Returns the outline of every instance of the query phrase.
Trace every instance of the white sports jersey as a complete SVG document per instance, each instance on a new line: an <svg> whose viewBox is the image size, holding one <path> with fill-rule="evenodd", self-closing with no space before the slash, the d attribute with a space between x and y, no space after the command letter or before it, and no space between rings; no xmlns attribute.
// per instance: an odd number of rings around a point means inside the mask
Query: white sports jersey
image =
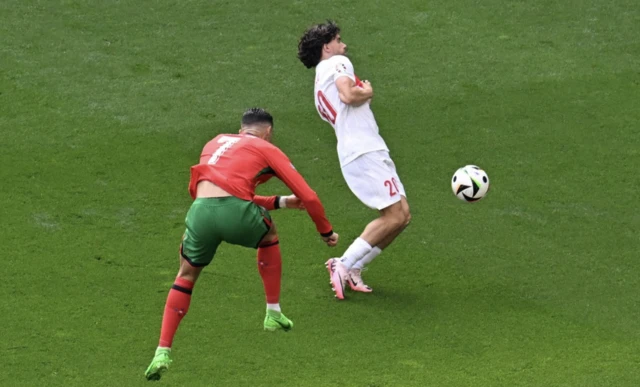
<svg viewBox="0 0 640 387"><path fill-rule="evenodd" d="M381 136L373 114L368 103L355 107L345 104L340 99L338 90L335 81L342 76L346 76L353 80L359 86L363 84L354 73L353 65L347 57L340 55L336 55L322 61L317 65L314 91L316 108L321 118L331 124L335 131L337 138L337 150L341 166L345 165L361 155L370 152L382 150L388 151L387 146Z"/></svg>

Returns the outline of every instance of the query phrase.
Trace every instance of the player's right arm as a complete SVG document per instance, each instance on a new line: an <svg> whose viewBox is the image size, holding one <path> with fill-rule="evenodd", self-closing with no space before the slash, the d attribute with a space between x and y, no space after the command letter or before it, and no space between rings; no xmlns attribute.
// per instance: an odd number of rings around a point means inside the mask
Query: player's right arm
<svg viewBox="0 0 640 387"><path fill-rule="evenodd" d="M360 87L353 79L346 76L341 76L334 81L339 92L339 97L342 102L348 105L359 106L370 100L373 96L373 90L371 84L367 81L362 82Z"/></svg>

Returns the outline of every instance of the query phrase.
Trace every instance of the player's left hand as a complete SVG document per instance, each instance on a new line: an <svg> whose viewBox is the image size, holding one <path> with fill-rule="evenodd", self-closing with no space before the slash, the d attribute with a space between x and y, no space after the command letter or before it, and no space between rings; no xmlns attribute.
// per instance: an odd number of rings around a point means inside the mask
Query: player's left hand
<svg viewBox="0 0 640 387"><path fill-rule="evenodd" d="M294 195L290 195L286 197L285 198L286 208L296 209L303 210L305 209L303 202L297 197Z"/></svg>

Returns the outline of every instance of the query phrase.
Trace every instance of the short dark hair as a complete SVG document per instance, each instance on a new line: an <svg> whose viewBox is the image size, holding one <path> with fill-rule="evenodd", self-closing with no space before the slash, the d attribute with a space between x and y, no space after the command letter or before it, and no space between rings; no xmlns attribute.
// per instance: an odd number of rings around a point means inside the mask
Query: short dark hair
<svg viewBox="0 0 640 387"><path fill-rule="evenodd" d="M298 46L298 57L300 60L307 68L311 68L317 66L321 59L323 46L333 40L340 33L340 29L336 23L331 20L327 20L325 23L312 26L308 28L300 39Z"/></svg>
<svg viewBox="0 0 640 387"><path fill-rule="evenodd" d="M256 124L267 124L273 127L273 118L271 114L264 109L256 107L248 109L244 112L242 117L241 124L243 126L250 126Z"/></svg>

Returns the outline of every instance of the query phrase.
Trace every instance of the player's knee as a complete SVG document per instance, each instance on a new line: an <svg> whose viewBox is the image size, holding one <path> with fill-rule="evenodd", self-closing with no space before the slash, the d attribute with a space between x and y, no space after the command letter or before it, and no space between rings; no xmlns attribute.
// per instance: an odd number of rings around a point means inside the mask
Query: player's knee
<svg viewBox="0 0 640 387"><path fill-rule="evenodd" d="M179 271L177 277L187 280L194 283L196 282L200 274L203 269L203 267L194 266L185 259L181 257L181 262Z"/></svg>
<svg viewBox="0 0 640 387"><path fill-rule="evenodd" d="M278 239L277 229L276 228L275 223L271 223L271 227L267 233L260 242L260 244L269 243L274 241Z"/></svg>
<svg viewBox="0 0 640 387"><path fill-rule="evenodd" d="M398 216L397 224L397 228L402 229L406 228L408 226L411 221L411 214L408 210L406 211L403 210Z"/></svg>
<svg viewBox="0 0 640 387"><path fill-rule="evenodd" d="M402 208L400 211L394 212L391 218L391 224L395 230L403 229L408 226L411 221L411 214L408 208Z"/></svg>
<svg viewBox="0 0 640 387"><path fill-rule="evenodd" d="M387 223L390 227L391 229L396 230L401 228L405 226L405 215L403 211L395 211L390 213L389 213L387 217Z"/></svg>
<svg viewBox="0 0 640 387"><path fill-rule="evenodd" d="M410 224L412 218L409 205L408 204L406 200L407 199L403 197L401 203L401 207L403 219L403 228L406 227Z"/></svg>
<svg viewBox="0 0 640 387"><path fill-rule="evenodd" d="M410 223L412 218L412 216L409 209L407 208L403 213L404 218L403 227L407 227Z"/></svg>
<svg viewBox="0 0 640 387"><path fill-rule="evenodd" d="M409 207L405 200L400 201L390 207L384 210L383 215L385 219L387 226L392 231L402 229L408 225L411 219L411 215L409 209Z"/></svg>

